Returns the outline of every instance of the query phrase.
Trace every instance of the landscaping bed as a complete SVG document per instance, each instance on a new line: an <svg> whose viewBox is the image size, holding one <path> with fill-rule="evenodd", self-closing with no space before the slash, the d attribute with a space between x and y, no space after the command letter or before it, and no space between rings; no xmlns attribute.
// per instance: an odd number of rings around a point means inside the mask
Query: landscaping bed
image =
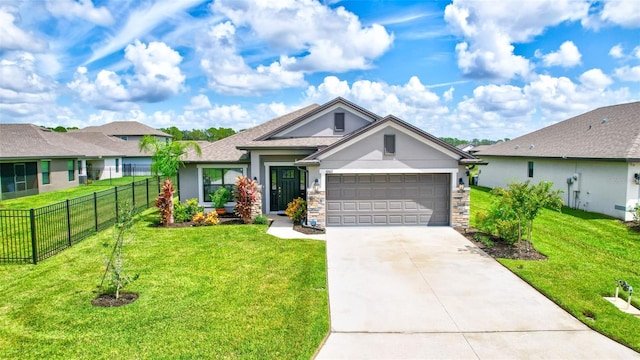
<svg viewBox="0 0 640 360"><path fill-rule="evenodd" d="M472 242L487 254L495 258L513 259L522 260L545 260L548 258L545 255L536 250L534 246L526 241L522 241L512 245L503 239L483 232L472 227L460 233Z"/></svg>

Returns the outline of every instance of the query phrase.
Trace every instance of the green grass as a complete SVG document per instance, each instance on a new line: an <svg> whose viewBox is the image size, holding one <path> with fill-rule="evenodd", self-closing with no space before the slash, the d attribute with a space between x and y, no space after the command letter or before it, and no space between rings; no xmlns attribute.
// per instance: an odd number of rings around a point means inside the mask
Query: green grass
<svg viewBox="0 0 640 360"><path fill-rule="evenodd" d="M282 240L266 234L265 225L225 225L210 227L167 229L149 227L149 222L142 221L134 227L133 240L124 248L129 273L140 273L140 278L124 290L139 292L140 298L132 304L116 308L97 308L90 304L104 268L104 262L113 238L112 230L107 230L35 266L0 266L0 358L40 359L45 358L145 358L149 359L198 358L284 358L289 359L310 358L328 331L328 305L326 285L325 242L304 240Z"/></svg>
<svg viewBox="0 0 640 360"><path fill-rule="evenodd" d="M138 176L134 177L130 176L126 176L121 178L96 181L86 185L81 185L71 188L19 198L7 200L3 200L0 204L2 208L13 209L27 209L36 208L52 204L74 198L90 194L118 186L124 185L143 180L147 178L153 179L153 177L148 177ZM158 187L150 179L150 186Z"/></svg>
<svg viewBox="0 0 640 360"><path fill-rule="evenodd" d="M549 257L547 261L526 261L499 259L501 263L590 327L640 352L640 318L624 313L602 298L602 296L613 296L615 291L615 279L622 279L630 283L636 290L631 303L640 308L640 233L630 229L619 220L599 214L564 208L561 213L544 209L534 222L533 243L536 249ZM475 187L471 193L471 224L475 225L475 214L478 210L487 208L490 203L492 196L487 189Z"/></svg>

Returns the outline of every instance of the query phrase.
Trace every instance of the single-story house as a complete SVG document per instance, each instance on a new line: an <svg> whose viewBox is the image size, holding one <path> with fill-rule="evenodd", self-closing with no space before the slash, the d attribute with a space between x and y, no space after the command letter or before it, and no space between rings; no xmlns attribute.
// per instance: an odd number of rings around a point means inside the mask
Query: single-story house
<svg viewBox="0 0 640 360"><path fill-rule="evenodd" d="M0 124L0 200L9 199L73 187L78 185L80 176L84 171L86 164L98 163L102 166L112 166L118 170L122 155L117 150L113 150L73 138L64 133L59 133L30 124ZM120 173L115 173L110 177L121 177Z"/></svg>
<svg viewBox="0 0 640 360"><path fill-rule="evenodd" d="M505 187L509 182L530 180L534 183L544 180L553 182L555 189L563 190L565 205L578 209L605 214L628 221L633 217L627 210L636 205L640 196L640 101L624 104L602 107L549 126L506 142L501 142L483 149L475 154L489 163L481 168L482 172L479 178L479 185L491 187Z"/></svg>
<svg viewBox="0 0 640 360"><path fill-rule="evenodd" d="M100 133L125 141L117 144L118 151L123 152L122 167L125 175L147 175L151 173L150 168L152 161L150 152L143 151L139 151L139 141L146 135L152 136L161 141L170 141L173 136L136 121L115 121L99 126L89 126L81 129L70 131L69 134L84 133Z"/></svg>
<svg viewBox="0 0 640 360"><path fill-rule="evenodd" d="M293 199L302 196L308 203L307 222L319 226L398 225L437 225L463 227L468 226L469 192L464 190L465 166L482 161L391 115L382 117L344 99L337 98L322 105L311 105L202 147L202 157L190 151L184 158L186 166L179 171L180 199L197 198L205 207L211 204L210 194L222 186L232 187L238 175L246 175L258 182L262 190L262 213L282 213Z"/></svg>

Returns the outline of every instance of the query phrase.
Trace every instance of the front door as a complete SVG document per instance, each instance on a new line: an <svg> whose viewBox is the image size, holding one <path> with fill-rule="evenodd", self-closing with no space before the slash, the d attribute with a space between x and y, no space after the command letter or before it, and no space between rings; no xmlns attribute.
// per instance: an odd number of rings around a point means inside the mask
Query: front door
<svg viewBox="0 0 640 360"><path fill-rule="evenodd" d="M305 185L304 172L302 172L295 167L270 167L271 174L270 175L271 185L270 208L270 212L278 212L286 210L288 203L300 196L304 198L305 194Z"/></svg>

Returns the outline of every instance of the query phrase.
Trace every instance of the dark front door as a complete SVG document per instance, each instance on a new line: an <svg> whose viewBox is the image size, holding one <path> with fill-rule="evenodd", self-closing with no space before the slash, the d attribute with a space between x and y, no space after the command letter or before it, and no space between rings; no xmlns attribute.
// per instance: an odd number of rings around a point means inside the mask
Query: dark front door
<svg viewBox="0 0 640 360"><path fill-rule="evenodd" d="M270 211L282 211L286 210L288 203L298 197L305 197L305 185L304 172L302 172L295 167L271 167L271 192Z"/></svg>

